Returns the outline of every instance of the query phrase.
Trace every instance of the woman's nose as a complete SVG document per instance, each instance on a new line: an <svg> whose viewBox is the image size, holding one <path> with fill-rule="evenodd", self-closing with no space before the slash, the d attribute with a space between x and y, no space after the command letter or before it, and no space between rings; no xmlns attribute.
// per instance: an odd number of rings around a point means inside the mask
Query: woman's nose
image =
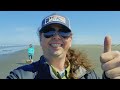
<svg viewBox="0 0 120 90"><path fill-rule="evenodd" d="M55 40L60 39L61 39L61 38L57 32L56 32L53 37L53 39L57 39Z"/></svg>

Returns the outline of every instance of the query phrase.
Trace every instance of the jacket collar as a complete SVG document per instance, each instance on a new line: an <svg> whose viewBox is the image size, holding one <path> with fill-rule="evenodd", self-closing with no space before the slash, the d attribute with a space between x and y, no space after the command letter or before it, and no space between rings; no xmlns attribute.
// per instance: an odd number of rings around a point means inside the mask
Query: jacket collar
<svg viewBox="0 0 120 90"><path fill-rule="evenodd" d="M84 67L80 66L75 72L75 75L76 79L80 79L82 77L86 74L88 73L86 69ZM49 66L49 71L49 72L52 77L52 78L57 79L58 79L53 72L51 66L50 66L48 65L46 61L46 58L43 56L41 56L39 62L40 60L40 64L44 65L43 64L46 66L47 64L47 68ZM66 68L67 74L67 76L69 76L70 66L70 64L67 70Z"/></svg>

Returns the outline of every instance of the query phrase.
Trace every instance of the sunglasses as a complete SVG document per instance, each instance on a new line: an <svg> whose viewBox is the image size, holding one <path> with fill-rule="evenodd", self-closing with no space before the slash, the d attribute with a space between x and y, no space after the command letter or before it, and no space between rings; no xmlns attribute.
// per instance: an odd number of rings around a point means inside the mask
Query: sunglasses
<svg viewBox="0 0 120 90"><path fill-rule="evenodd" d="M63 38L69 38L72 34L70 30L66 28L62 29L59 29L57 32L55 28L44 28L46 29L42 30L42 34L43 33L45 38L50 38L56 35L57 34Z"/></svg>

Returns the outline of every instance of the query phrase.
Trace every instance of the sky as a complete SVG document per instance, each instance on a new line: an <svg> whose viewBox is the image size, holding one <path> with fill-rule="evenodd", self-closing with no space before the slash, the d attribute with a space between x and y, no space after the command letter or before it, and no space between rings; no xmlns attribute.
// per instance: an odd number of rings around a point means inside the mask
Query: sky
<svg viewBox="0 0 120 90"><path fill-rule="evenodd" d="M47 16L48 16L51 14L56 12L57 13L69 18L73 35L73 39L72 44L102 44L104 43L104 39L106 35L110 35L112 38L112 44L120 44L120 11L0 11L0 45L3 44L14 44L27 45L31 43L32 44L37 45L41 44L39 42L39 38L37 34L37 30L41 25L42 20Z"/></svg>

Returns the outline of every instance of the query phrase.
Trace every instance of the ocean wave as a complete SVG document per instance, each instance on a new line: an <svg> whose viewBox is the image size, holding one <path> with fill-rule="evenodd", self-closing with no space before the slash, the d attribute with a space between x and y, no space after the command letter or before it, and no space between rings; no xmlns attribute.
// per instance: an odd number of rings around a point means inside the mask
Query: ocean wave
<svg viewBox="0 0 120 90"><path fill-rule="evenodd" d="M13 53L20 50L27 49L29 47L27 46L22 46L20 47L5 47L7 48L3 47L5 48L0 48L0 55L9 54Z"/></svg>

